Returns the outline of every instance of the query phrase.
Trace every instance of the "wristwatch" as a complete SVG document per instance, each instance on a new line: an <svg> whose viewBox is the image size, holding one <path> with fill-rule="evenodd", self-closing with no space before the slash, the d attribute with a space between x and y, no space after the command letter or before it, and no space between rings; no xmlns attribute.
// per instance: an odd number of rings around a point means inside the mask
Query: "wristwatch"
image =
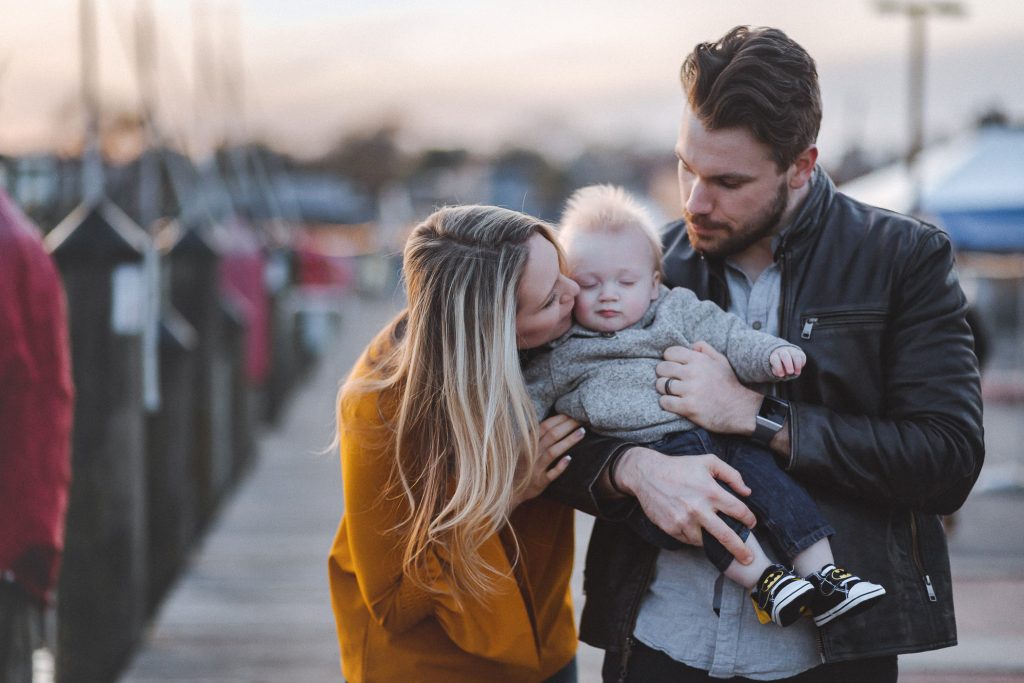
<svg viewBox="0 0 1024 683"><path fill-rule="evenodd" d="M756 442L767 447L776 433L781 430L789 413L789 403L785 400L770 396L765 396L761 404L756 420L756 426L751 438Z"/></svg>

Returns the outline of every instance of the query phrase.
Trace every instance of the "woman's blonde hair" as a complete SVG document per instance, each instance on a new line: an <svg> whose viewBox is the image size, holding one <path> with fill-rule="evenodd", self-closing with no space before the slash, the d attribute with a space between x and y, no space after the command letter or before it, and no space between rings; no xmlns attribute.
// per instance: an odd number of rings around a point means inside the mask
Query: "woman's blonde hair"
<svg viewBox="0 0 1024 683"><path fill-rule="evenodd" d="M427 590L438 590L436 577L429 576L430 557L436 558L456 600L462 595L481 596L492 587L496 572L479 554L482 544L506 524L513 497L527 486L524 474L538 456L536 417L521 373L516 334L517 291L529 254L528 239L540 233L560 252L551 228L536 218L498 207L464 206L440 208L414 229L405 247L403 267L408 301L407 307L369 348L365 359L375 370L363 377L348 380L339 394L339 415L344 416L346 402L375 391L395 409L382 411L388 448L395 456L390 495L405 496L409 514L397 530L403 542L403 569L407 577Z"/></svg>
<svg viewBox="0 0 1024 683"><path fill-rule="evenodd" d="M654 270L661 274L662 247L660 235L649 213L630 193L617 186L602 184L588 186L578 189L568 200L559 223L558 238L563 248L568 249L571 241L587 234L614 234L636 230L651 246Z"/></svg>

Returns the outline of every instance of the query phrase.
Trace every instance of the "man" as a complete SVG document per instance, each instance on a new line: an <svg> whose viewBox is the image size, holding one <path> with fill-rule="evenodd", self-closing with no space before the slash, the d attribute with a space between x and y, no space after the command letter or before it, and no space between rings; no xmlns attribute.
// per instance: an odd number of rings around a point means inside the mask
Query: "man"
<svg viewBox="0 0 1024 683"><path fill-rule="evenodd" d="M745 590L719 579L698 548L659 552L621 522L637 502L652 521L675 538L699 546L703 532L719 537L742 562L750 556L738 538L715 514L722 510L750 525L749 510L739 514L715 482L726 466L710 456L674 457L593 435L575 449L571 466L552 486L552 495L598 516L588 551L581 639L605 650L604 681L704 681L709 680L896 681L897 655L956 644L948 554L938 516L961 506L979 474L983 456L979 376L949 240L942 231L914 219L864 205L838 192L816 162L821 107L816 68L810 56L780 30L737 27L716 43L699 44L683 64L682 79L688 100L676 148L685 219L667 228L664 267L668 284L688 287L762 330L801 345L809 359L800 379L778 386L776 398L739 385L725 359L704 345L668 349L657 373L662 406L714 432L755 438L776 453L778 464L805 485L837 532L832 540L836 555L888 589L888 596L875 608L815 630L809 618L787 628L759 625Z"/></svg>
<svg viewBox="0 0 1024 683"><path fill-rule="evenodd" d="M60 279L35 227L0 190L0 521L0 681L7 683L32 682L32 653L41 637L40 626L43 607L56 580L61 551L70 472L70 435L72 419L72 386L64 298Z"/></svg>

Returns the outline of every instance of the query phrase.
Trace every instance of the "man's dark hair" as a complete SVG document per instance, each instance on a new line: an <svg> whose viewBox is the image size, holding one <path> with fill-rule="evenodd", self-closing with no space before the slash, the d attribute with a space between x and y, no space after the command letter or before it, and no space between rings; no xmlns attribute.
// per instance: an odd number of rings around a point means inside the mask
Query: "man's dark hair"
<svg viewBox="0 0 1024 683"><path fill-rule="evenodd" d="M681 79L692 111L708 130L743 127L751 131L754 137L771 148L773 158L780 171L787 169L802 151L815 142L821 121L821 99L815 62L803 48L778 29L740 26L733 29L717 42L698 44L686 59L681 70Z"/></svg>

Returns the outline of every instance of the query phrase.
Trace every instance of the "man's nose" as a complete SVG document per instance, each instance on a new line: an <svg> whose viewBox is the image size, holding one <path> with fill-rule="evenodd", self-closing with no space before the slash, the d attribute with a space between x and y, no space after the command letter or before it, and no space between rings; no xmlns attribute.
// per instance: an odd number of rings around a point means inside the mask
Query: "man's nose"
<svg viewBox="0 0 1024 683"><path fill-rule="evenodd" d="M712 207L711 197L707 185L698 179L694 179L690 186L688 197L684 197L685 201L685 208L689 213L697 215L710 214Z"/></svg>

